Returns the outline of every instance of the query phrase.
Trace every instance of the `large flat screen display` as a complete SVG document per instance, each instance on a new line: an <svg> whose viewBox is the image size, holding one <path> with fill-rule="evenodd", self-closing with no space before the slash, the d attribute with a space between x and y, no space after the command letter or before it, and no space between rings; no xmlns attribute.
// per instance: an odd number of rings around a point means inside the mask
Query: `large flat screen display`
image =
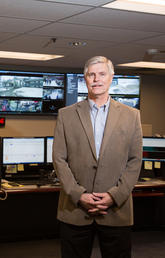
<svg viewBox="0 0 165 258"><path fill-rule="evenodd" d="M58 109L65 106L65 74L52 73L36 72L9 71L0 71L0 114L39 114L43 115L52 114L58 114Z"/></svg>
<svg viewBox="0 0 165 258"><path fill-rule="evenodd" d="M118 75L114 75L113 80L110 87L109 92L109 93L115 95L113 94L122 95L136 95L138 96L140 92L140 85L139 76L130 76Z"/></svg>
<svg viewBox="0 0 165 258"><path fill-rule="evenodd" d="M129 106L139 109L140 107L140 78L141 77L132 75L133 76L127 75L114 75L112 82L110 86L109 93L113 99ZM88 93L85 81L84 76L83 74L68 73L67 76L66 80L67 82L67 86L66 105L70 105L78 101L84 100L87 96Z"/></svg>

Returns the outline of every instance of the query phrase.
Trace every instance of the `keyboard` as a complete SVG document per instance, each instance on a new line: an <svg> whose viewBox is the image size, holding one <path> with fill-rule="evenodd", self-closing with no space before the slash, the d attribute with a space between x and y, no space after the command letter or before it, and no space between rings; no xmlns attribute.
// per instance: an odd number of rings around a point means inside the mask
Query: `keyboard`
<svg viewBox="0 0 165 258"><path fill-rule="evenodd" d="M18 179L14 181L17 183L23 185L39 185L37 186L46 185L55 185L55 186L59 185L59 180L55 178L51 179L45 178L47 179L24 179L26 180L20 179L22 180Z"/></svg>

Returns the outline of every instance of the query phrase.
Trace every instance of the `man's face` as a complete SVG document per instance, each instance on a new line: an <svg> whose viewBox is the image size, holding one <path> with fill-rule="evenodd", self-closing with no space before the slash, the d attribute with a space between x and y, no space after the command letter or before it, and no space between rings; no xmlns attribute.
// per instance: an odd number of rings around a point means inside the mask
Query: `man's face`
<svg viewBox="0 0 165 258"><path fill-rule="evenodd" d="M88 67L88 71L85 77L86 82L88 90L88 93L89 97L95 97L93 98L100 96L100 95L103 96L103 95L108 97L109 93L109 88L113 78L113 75L110 74L107 64L103 63L99 63L97 64L93 64Z"/></svg>

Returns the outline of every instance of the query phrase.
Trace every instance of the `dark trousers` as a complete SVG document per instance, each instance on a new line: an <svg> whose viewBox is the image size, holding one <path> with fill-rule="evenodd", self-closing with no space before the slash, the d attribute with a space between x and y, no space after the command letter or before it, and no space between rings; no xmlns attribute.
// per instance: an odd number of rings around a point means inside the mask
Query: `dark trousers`
<svg viewBox="0 0 165 258"><path fill-rule="evenodd" d="M92 252L92 248L95 234L97 234L99 242L101 254L102 254L102 258L131 258L131 226L125 227L114 227L98 225L95 221L93 224L85 226L77 226L68 224L61 222L60 227L61 246L62 258L90 258Z"/></svg>

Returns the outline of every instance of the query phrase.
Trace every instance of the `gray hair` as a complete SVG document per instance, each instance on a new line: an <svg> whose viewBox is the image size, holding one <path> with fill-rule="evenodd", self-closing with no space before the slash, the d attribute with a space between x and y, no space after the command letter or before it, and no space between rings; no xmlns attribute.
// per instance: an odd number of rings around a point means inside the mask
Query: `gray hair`
<svg viewBox="0 0 165 258"><path fill-rule="evenodd" d="M94 57L93 57L86 61L88 62L85 63L84 70L84 77L85 77L88 71L89 66L94 64L103 63L107 64L110 74L112 74L113 76L114 72L114 67L111 61L112 60L110 60L107 58L103 56L96 56Z"/></svg>

